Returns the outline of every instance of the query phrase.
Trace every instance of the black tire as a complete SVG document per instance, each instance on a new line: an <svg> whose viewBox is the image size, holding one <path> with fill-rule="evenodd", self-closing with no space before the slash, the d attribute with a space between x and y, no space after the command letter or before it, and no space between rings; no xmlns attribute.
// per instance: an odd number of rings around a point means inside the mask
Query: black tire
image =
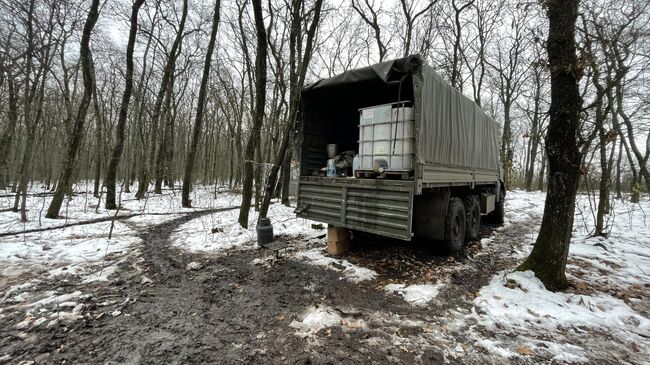
<svg viewBox="0 0 650 365"><path fill-rule="evenodd" d="M466 241L474 241L479 239L480 235L479 231L480 229L481 214L479 200L478 196L474 195L470 195L463 199L466 215L466 233L465 237Z"/></svg>
<svg viewBox="0 0 650 365"><path fill-rule="evenodd" d="M505 192L501 189L499 197L499 201L495 203L495 210L489 213L487 217L491 223L496 224L503 224L505 219Z"/></svg>
<svg viewBox="0 0 650 365"><path fill-rule="evenodd" d="M460 251L464 245L466 224L466 214L464 206L460 198L453 197L450 198L445 221L445 245L448 252L453 253Z"/></svg>

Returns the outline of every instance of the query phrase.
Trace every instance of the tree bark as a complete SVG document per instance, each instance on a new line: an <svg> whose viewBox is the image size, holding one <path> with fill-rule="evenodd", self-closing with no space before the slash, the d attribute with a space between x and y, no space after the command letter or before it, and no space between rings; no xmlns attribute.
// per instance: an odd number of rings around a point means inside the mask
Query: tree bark
<svg viewBox="0 0 650 365"><path fill-rule="evenodd" d="M116 182L117 172L124 147L125 137L125 128L128 115L128 110L133 89L133 81L134 63L133 56L138 27L138 14L140 7L144 4L145 0L136 0L132 6L131 12L129 36L126 53L126 63L125 86L124 92L122 96L116 130L116 142L112 150L105 182L107 192L105 205L106 209L116 209Z"/></svg>
<svg viewBox="0 0 650 365"><path fill-rule="evenodd" d="M622 160L623 142L619 141L618 151L618 155L616 163L616 179L615 184L616 196L617 200L622 198L621 172L622 174L621 164Z"/></svg>
<svg viewBox="0 0 650 365"><path fill-rule="evenodd" d="M188 12L188 0L184 0L183 3L182 13L174 41L171 48L166 62L160 87L157 94L155 103L152 112L151 121L152 127L151 127L149 148L150 147L149 161L144 161L148 156L143 157L138 185L138 189L136 193L136 198L139 199L143 198L148 189L151 170L155 168L156 158L155 136L157 132L161 114L163 101L174 73L178 54L182 44L183 34ZM147 146L143 146L143 150L147 150Z"/></svg>
<svg viewBox="0 0 650 365"><path fill-rule="evenodd" d="M295 50L299 47L297 42L303 42L300 33L301 22L299 1L294 1L290 39L290 104L287 125L283 135L280 147L274 163L271 168L267 182L266 190L260 211L260 217L267 217L268 209L277 182L278 172L281 166L287 160L287 148L293 131L295 127L295 123L298 107L300 90L305 80L307 70L311 57L313 46L313 42L320 19L320 14L322 6L322 0L317 0L314 6L314 17L307 34L307 41L302 60L298 60Z"/></svg>
<svg viewBox="0 0 650 365"><path fill-rule="evenodd" d="M9 180L9 148L13 140L18 119L18 92L13 79L13 75L7 75L8 103L7 117L8 123L0 140L0 188L4 188L7 184Z"/></svg>
<svg viewBox="0 0 650 365"><path fill-rule="evenodd" d="M525 187L526 191L532 191L533 180L535 171L535 164L541 135L539 126L541 123L540 119L541 88L542 86L540 80L542 71L536 68L534 71L535 84L534 101L534 106L530 138L530 156L525 177Z"/></svg>
<svg viewBox="0 0 650 365"><path fill-rule="evenodd" d="M291 144L288 148L281 170L281 203L286 206L290 205L289 199L291 179L291 164L293 153L293 147Z"/></svg>
<svg viewBox="0 0 650 365"><path fill-rule="evenodd" d="M253 123L245 149L243 171L242 202L238 222L243 228L248 228L248 219L252 195L254 166L253 165L254 155L256 147L259 142L260 134L264 113L266 93L267 71L267 35L263 17L261 0L252 0L257 40L257 51L255 65L255 105Z"/></svg>
<svg viewBox="0 0 650 365"><path fill-rule="evenodd" d="M192 179L192 175L197 148L201 134L207 89L211 66L212 57L215 45L220 15L220 0L215 1L212 23L212 28L209 41L206 52L202 78L198 97L195 121L193 128L192 138L184 170L182 190L182 206L187 208L191 207L191 201L189 197Z"/></svg>
<svg viewBox="0 0 650 365"><path fill-rule="evenodd" d="M580 178L580 166L582 158L577 139L582 101L579 92L578 85L582 72L582 66L578 64L576 52L575 29L579 0L551 0L546 3L549 22L549 31L547 46L549 65L551 72L551 105L549 110L550 120L546 141L546 148L549 165L549 175L548 190L540 232L530 255L516 270L532 270L548 289L553 291L566 289L568 285L565 270L573 224L576 194Z"/></svg>
<svg viewBox="0 0 650 365"><path fill-rule="evenodd" d="M174 96L174 92L176 77L173 72L165 95L162 115L164 116L165 121L162 133L162 137L160 140L155 161L155 166L154 171L155 175L154 182L154 194L162 194L162 184L167 172L167 162L170 151L173 147L172 143L172 135L174 123L174 115L172 99Z"/></svg>
<svg viewBox="0 0 650 365"><path fill-rule="evenodd" d="M598 132L600 144L599 145L599 152L601 172L601 177L599 185L599 199L597 209L595 230L594 235L598 236L602 236L606 235L604 221L605 216L608 212L609 190L610 185L611 167L608 162L607 149L608 137L603 126L601 125Z"/></svg>
<svg viewBox="0 0 650 365"><path fill-rule="evenodd" d="M90 39L92 31L99 17L99 0L93 0L83 29L80 47L80 56L82 67L84 90L73 128L72 135L63 166L64 169L58 184L57 189L51 202L46 215L47 218L58 218L60 210L65 194L69 191L77 153L83 137L84 126L87 113L95 87L93 58L90 47Z"/></svg>
<svg viewBox="0 0 650 365"><path fill-rule="evenodd" d="M544 184L546 176L546 168L547 162L546 153L547 152L543 151L541 161L541 165L539 177L537 190L539 191L543 191L544 189Z"/></svg>
<svg viewBox="0 0 650 365"><path fill-rule="evenodd" d="M96 88L93 94L93 104L95 117L96 127L95 162L95 171L93 191L93 195L96 199L100 197L101 181L102 157L102 146L104 142L102 136L103 122L103 118L97 98L98 91Z"/></svg>

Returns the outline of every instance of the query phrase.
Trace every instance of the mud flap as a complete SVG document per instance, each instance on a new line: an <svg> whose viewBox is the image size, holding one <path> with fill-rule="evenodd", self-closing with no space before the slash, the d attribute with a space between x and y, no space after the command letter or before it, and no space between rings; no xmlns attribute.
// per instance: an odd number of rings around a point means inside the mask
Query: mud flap
<svg viewBox="0 0 650 365"><path fill-rule="evenodd" d="M414 213L413 219L414 233L416 237L421 238L437 240L443 240L445 237L445 221L450 195L450 191L447 187L417 196L415 196Z"/></svg>

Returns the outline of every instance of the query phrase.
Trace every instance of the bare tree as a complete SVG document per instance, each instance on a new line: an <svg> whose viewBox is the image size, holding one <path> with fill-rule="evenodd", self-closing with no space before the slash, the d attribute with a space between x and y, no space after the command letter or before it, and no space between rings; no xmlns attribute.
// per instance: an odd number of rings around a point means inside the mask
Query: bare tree
<svg viewBox="0 0 650 365"><path fill-rule="evenodd" d="M275 162L270 171L263 203L260 209L260 217L266 217L271 198L272 198L279 169L282 164L287 162L287 148L290 142L291 134L295 127L295 120L299 104L299 99L300 91L305 82L305 78L313 50L313 42L320 19L320 15L322 4L322 0L316 0L313 10L313 17L308 29L306 36L306 43L302 59L299 58L300 56L299 50L302 49L302 41L303 37L301 33L303 15L301 13L301 0L293 0L291 11L290 52L290 65L289 69L290 89L290 104L287 124L282 137L282 141Z"/></svg>
<svg viewBox="0 0 650 365"><path fill-rule="evenodd" d="M77 153L83 137L84 126L87 113L95 87L95 78L92 54L90 47L90 38L94 27L99 17L99 0L93 0L84 26L80 46L80 57L82 68L84 90L75 121L69 146L65 159L63 172L58 184L56 191L50 204L46 216L48 218L58 218L60 209L65 195L69 190L75 162L77 157Z"/></svg>
<svg viewBox="0 0 650 365"><path fill-rule="evenodd" d="M122 96L119 112L118 121L116 128L116 141L112 150L105 182L107 190L106 201L105 205L107 209L116 209L116 183L117 171L124 147L125 137L125 128L131 96L133 92L133 77L134 65L133 56L138 27L138 13L145 0L135 0L131 9L130 26L129 35L126 52L126 63L125 86L124 92Z"/></svg>
<svg viewBox="0 0 650 365"><path fill-rule="evenodd" d="M212 23L212 28L206 52L203 73L198 98L194 124L191 143L185 165L183 180L182 195L182 207L191 207L191 202L189 196L192 179L192 173L194 165L194 161L202 127L205 104L213 52L215 47L217 33L220 14L220 0L216 0L214 8Z"/></svg>
<svg viewBox="0 0 650 365"><path fill-rule="evenodd" d="M357 4L357 0L352 0L352 7L360 16L373 30L375 41L377 45L379 56L378 62L383 62L387 54L387 46L382 38L380 22L379 21L379 17L382 12L381 5L376 11L374 1L364 0L362 5Z"/></svg>
<svg viewBox="0 0 650 365"><path fill-rule="evenodd" d="M260 139L260 132L264 116L265 101L266 97L267 62L267 40L266 29L264 23L261 0L252 0L257 40L255 66L255 105L253 113L253 124L249 135L244 154L243 182L242 191L242 202L238 222L244 228L248 228L248 219L252 195L254 166L253 165L254 155Z"/></svg>
<svg viewBox="0 0 650 365"><path fill-rule="evenodd" d="M162 113L164 99L169 90L169 85L171 84L182 42L188 10L188 0L183 0L183 6L181 16L173 43L168 55L164 68L161 82L151 114L151 132L148 145L143 146L143 158L141 162L138 190L136 194L136 198L140 199L144 197L149 185L150 177L150 170L155 168L157 154L156 151L155 135L158 130L158 126ZM150 152L149 156L145 155L149 146ZM161 147L165 146L161 138ZM148 156L149 161L145 162Z"/></svg>
<svg viewBox="0 0 650 365"><path fill-rule="evenodd" d="M452 6L454 11L453 15L454 27L452 28L454 32L453 52L450 81L451 85L462 91L461 70L462 52L463 52L461 43L462 37L462 31L461 16L462 12L473 4L475 0L469 0L459 7L456 3L456 0L452 0Z"/></svg>
<svg viewBox="0 0 650 365"><path fill-rule="evenodd" d="M582 159L577 140L582 102L578 88L578 84L583 72L584 64L580 63L576 54L575 31L579 0L547 1L546 8L549 25L547 44L548 58L551 75L551 105L549 110L550 120L546 140L546 149L549 162L549 179L547 196L540 231L530 256L519 266L517 270L532 270L549 290L563 290L568 286L565 270L573 224L576 194L580 178L580 166Z"/></svg>
<svg viewBox="0 0 650 365"><path fill-rule="evenodd" d="M406 29L404 43L404 50L403 57L410 55L411 49L411 45L415 23L417 22L418 18L425 14L428 11L439 1L437 0L430 0L428 5L424 6L421 10L417 11L415 8L417 4L417 1L411 0L400 0L401 7L405 21Z"/></svg>
<svg viewBox="0 0 650 365"><path fill-rule="evenodd" d="M523 51L529 44L525 36L528 19L526 12L517 12L513 10L509 13L513 19L510 28L510 33L502 37L498 40L496 59L492 61L486 61L496 73L494 84L503 107L503 123L500 153L500 159L503 165L503 179L507 187L511 185L514 155L513 146L512 123L512 108L520 94L522 84L528 75L527 70L528 65L523 63Z"/></svg>

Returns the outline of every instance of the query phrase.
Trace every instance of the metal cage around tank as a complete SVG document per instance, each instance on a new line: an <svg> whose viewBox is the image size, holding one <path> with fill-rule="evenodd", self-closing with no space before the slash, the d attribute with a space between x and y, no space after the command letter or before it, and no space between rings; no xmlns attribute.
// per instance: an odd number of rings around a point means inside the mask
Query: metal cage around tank
<svg viewBox="0 0 650 365"><path fill-rule="evenodd" d="M361 162L360 170L374 170L375 160L385 160L387 164L386 171L413 171L415 156L415 122L413 118L412 101L403 101L359 109L359 132L358 149Z"/></svg>

